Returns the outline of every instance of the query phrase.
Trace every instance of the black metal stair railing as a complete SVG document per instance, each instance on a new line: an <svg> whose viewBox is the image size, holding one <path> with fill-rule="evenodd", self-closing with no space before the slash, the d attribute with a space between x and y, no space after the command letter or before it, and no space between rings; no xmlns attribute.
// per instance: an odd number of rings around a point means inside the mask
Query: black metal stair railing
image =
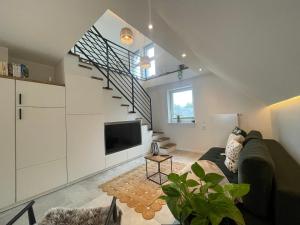
<svg viewBox="0 0 300 225"><path fill-rule="evenodd" d="M112 84L132 106L131 113L139 112L143 119L150 125L150 129L152 129L152 113L151 98L142 86L138 80L140 74L134 72L132 65L134 65L138 60L139 56L132 52L104 38L94 26L86 32L80 40L76 43L71 52L79 56L81 60L91 64L99 70L107 80L107 84L105 88L110 89Z"/></svg>

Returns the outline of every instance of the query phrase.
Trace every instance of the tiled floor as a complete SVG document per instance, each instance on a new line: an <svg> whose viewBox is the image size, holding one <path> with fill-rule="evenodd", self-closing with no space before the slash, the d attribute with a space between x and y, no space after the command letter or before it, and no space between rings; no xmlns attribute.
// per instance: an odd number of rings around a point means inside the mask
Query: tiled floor
<svg viewBox="0 0 300 225"><path fill-rule="evenodd" d="M55 207L72 207L95 206L99 206L103 204L107 205L111 199L103 192L97 186L107 181L144 163L144 159L145 158L141 157L136 159L104 172L103 172L67 187L62 189L38 198L34 200L36 201L34 209L37 220L39 220L45 213L48 209ZM196 153L183 151L176 151L172 153L174 156L174 161L182 162L186 163L190 163L197 160L201 155L200 153ZM0 224L2 225L6 224L8 220L14 216L23 206L19 206L7 211L0 214ZM132 210L132 219L137 220L138 218L139 222L134 220L134 224L158 224L163 223L160 221L159 223L151 221L146 221L139 215L135 215L136 213ZM24 225L28 224L27 219L27 214L15 225ZM129 222L131 220L127 220L128 224L133 224L133 221ZM123 217L130 216L124 213Z"/></svg>

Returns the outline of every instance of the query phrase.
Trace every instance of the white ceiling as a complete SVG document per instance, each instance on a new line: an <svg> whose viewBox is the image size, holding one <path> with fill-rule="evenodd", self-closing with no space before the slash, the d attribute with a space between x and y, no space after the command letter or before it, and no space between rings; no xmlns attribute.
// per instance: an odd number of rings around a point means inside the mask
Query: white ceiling
<svg viewBox="0 0 300 225"><path fill-rule="evenodd" d="M256 96L268 104L300 94L300 47L299 43L300 37L300 0L253 0L249 1L233 0L222 1L218 0L152 0L152 14L154 29L150 33L147 28L148 17L147 0L91 0L87 1L75 0L53 0L49 1L31 0L22 1L12 0L2 0L0 10L0 44L9 47L11 54L26 58L30 57L43 62L55 63L64 55L81 36L106 10L110 9L148 37L179 59L182 52L186 52L188 56L183 62L195 70L200 66L229 81L242 88L247 92Z"/></svg>

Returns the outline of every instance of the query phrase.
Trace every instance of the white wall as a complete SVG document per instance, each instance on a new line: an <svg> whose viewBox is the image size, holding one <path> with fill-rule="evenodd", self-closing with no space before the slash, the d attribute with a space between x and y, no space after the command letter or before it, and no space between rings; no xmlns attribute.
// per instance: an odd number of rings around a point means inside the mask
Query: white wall
<svg viewBox="0 0 300 225"><path fill-rule="evenodd" d="M240 91L235 89L223 80L213 75L206 75L191 79L182 81L166 85L150 88L149 92L152 98L153 108L154 130L160 130L165 132L165 135L171 137L172 141L177 143L177 148L182 150L205 151L210 147L220 145L216 140L226 140L229 130L224 131L224 137L218 137L221 133L219 129L223 126L216 124L215 118L217 114L224 114L239 113L240 126L247 131L254 129L261 131L266 138L272 137L272 133L269 108L266 108L264 104L257 100L245 95ZM192 85L194 98L196 124L183 125L175 124L168 124L167 105L167 90L188 85Z"/></svg>
<svg viewBox="0 0 300 225"><path fill-rule="evenodd" d="M1 47L0 45L0 60L7 61L8 61L8 48L4 47Z"/></svg>
<svg viewBox="0 0 300 225"><path fill-rule="evenodd" d="M300 164L300 140L299 136L300 128L300 97L290 100L271 106L270 106L272 118L272 124L274 136L285 148L294 159Z"/></svg>

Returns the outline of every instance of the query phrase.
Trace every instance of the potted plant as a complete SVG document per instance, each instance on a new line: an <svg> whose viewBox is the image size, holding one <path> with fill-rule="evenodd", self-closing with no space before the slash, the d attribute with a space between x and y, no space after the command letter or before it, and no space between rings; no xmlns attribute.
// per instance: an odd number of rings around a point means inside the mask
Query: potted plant
<svg viewBox="0 0 300 225"><path fill-rule="evenodd" d="M175 218L183 225L215 225L224 224L224 220L228 219L232 220L239 225L245 225L243 217L241 213L235 204L237 200L248 193L250 189L250 185L246 184L233 184L229 183L221 186L220 183L224 177L215 173L205 173L204 169L196 162L190 167L197 178L196 180L188 178L188 172L181 175L173 173L169 174L168 177L169 183L161 187L164 193L160 198L166 201L168 207Z"/></svg>

